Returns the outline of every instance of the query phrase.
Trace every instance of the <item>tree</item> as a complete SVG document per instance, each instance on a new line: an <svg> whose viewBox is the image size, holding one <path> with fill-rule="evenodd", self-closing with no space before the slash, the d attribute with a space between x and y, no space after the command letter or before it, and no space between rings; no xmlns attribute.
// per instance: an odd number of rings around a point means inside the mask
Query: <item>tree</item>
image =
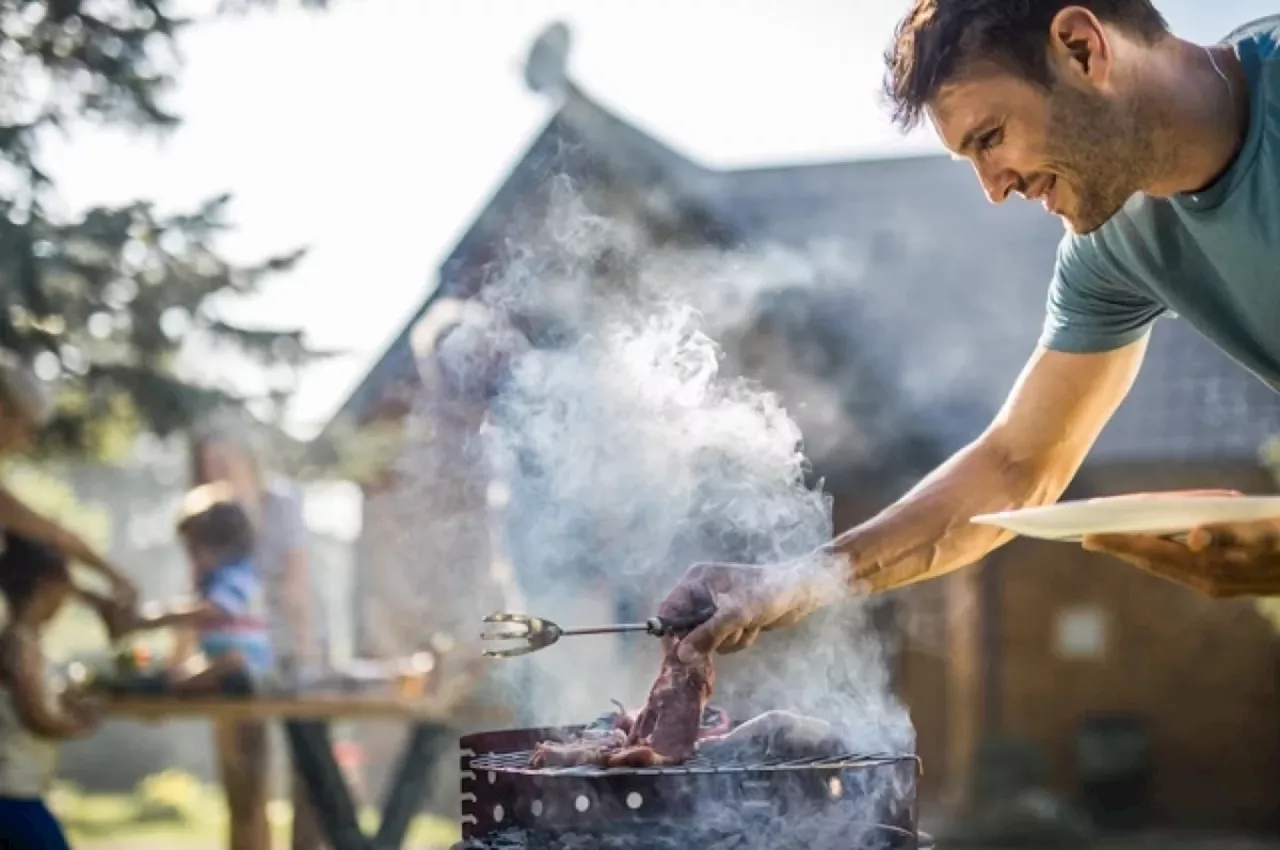
<svg viewBox="0 0 1280 850"><path fill-rule="evenodd" d="M277 410L292 391L298 369L325 353L311 349L297 328L251 328L228 322L216 310L220 300L254 292L273 276L291 269L304 253L293 249L251 265L233 264L218 254L218 237L229 228L229 196L213 198L184 214L162 215L145 199L114 209L93 209L75 219L59 213L57 187L40 165L40 142L49 132L67 131L73 121L163 135L181 122L163 103L178 74L177 33L194 22L176 17L171 0L0 0L0 346L26 357L43 377L60 376L59 407L47 444L54 450L85 450L108 457L139 429L170 435L215 405L269 401ZM264 389L249 390L197 381L174 371L179 352L193 343L231 352L261 367ZM244 12L255 6L275 6L274 0L221 0L222 11ZM303 6L322 7L325 0L298 0Z"/></svg>

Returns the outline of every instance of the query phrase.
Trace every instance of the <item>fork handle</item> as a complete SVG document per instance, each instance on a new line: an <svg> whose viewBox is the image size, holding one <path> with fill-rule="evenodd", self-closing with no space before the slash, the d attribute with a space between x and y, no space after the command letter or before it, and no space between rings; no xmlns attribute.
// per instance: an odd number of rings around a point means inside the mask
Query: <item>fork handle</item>
<svg viewBox="0 0 1280 850"><path fill-rule="evenodd" d="M673 636L671 635L682 636L710 619L717 612L714 605L703 608L686 617L667 618L661 617L650 618L647 623L649 633L658 637Z"/></svg>

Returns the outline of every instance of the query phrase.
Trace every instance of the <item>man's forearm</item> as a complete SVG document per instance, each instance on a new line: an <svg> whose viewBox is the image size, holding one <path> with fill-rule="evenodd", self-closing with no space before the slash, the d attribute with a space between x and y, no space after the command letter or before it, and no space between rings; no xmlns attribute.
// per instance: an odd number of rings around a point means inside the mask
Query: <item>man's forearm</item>
<svg viewBox="0 0 1280 850"><path fill-rule="evenodd" d="M866 522L838 536L831 547L845 557L851 581L877 593L936 577L977 561L1012 537L1010 532L969 522L973 516L1002 510L1053 503L1061 496L1075 471L1075 464L1026 463L1011 459L988 434L983 436L943 464L893 505Z"/></svg>

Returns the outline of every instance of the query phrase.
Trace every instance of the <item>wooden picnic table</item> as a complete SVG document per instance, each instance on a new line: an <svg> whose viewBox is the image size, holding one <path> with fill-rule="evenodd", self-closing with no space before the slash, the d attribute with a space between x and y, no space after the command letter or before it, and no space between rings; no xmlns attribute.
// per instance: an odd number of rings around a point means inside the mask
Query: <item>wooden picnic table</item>
<svg viewBox="0 0 1280 850"><path fill-rule="evenodd" d="M391 850L402 847L411 820L428 792L431 772L450 741L460 707L472 689L472 682L451 682L448 687L436 687L417 697L370 694L364 695L321 693L204 698L163 696L133 696L112 698L110 712L113 716L148 722L201 718L216 720L277 720L282 723L294 768L305 786L331 850ZM334 752L329 724L335 720L398 719L410 724L382 809L376 834L368 836L360 827L357 806ZM468 708L467 719L470 723L480 715Z"/></svg>

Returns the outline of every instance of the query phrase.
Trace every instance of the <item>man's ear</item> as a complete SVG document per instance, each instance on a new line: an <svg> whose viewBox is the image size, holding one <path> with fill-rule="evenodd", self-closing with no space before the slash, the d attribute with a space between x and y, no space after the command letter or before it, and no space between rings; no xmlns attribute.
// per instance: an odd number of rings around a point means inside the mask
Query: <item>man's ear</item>
<svg viewBox="0 0 1280 850"><path fill-rule="evenodd" d="M1079 6L1066 6L1054 17L1050 25L1050 60L1067 78L1097 86L1105 80L1110 70L1111 51L1103 25L1091 11Z"/></svg>

